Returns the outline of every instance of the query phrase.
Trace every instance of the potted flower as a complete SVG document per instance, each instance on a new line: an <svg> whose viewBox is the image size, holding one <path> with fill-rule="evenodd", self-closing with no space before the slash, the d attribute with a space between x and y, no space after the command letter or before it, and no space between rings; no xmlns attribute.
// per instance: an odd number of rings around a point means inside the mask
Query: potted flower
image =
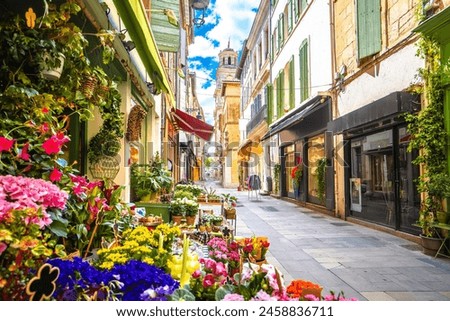
<svg viewBox="0 0 450 321"><path fill-rule="evenodd" d="M302 178L303 170L303 165L301 162L291 169L291 177L293 181L293 186L297 197L299 196L300 188L300 183Z"/></svg>
<svg viewBox="0 0 450 321"><path fill-rule="evenodd" d="M236 219L236 213L237 197L233 196L228 193L223 193L222 195L224 202L224 212L226 219Z"/></svg>
<svg viewBox="0 0 450 321"><path fill-rule="evenodd" d="M180 199L175 199L170 202L169 208L168 208L171 219L171 221L175 224L176 224L180 225L183 217L185 214L185 206L184 202Z"/></svg>
<svg viewBox="0 0 450 321"><path fill-rule="evenodd" d="M185 211L186 223L189 225L194 225L196 217L198 213L199 208L199 204L195 201L193 200L185 199L183 200L184 204Z"/></svg>
<svg viewBox="0 0 450 321"><path fill-rule="evenodd" d="M149 164L131 164L131 187L135 194L138 200L147 202L151 201L154 202L157 200L157 196L162 193L166 193L171 188L173 181L170 171L165 168L164 163L161 161L158 152Z"/></svg>

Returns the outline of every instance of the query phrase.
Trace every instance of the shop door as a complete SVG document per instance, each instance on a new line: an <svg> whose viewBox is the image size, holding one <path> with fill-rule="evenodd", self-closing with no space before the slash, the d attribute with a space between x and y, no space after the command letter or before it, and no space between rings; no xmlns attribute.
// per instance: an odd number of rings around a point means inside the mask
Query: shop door
<svg viewBox="0 0 450 321"><path fill-rule="evenodd" d="M351 182L352 204L352 214L366 220L394 227L395 225L395 177L392 130L389 130L352 141L352 175Z"/></svg>
<svg viewBox="0 0 450 321"><path fill-rule="evenodd" d="M291 197L289 198L293 198L295 197L294 192L293 181L291 175L292 170L295 165L295 145L290 145L285 147L284 152L284 184L284 196Z"/></svg>
<svg viewBox="0 0 450 321"><path fill-rule="evenodd" d="M351 171L350 186L351 212L353 216L401 230L408 231L413 231L412 224L418 219L419 197L414 182L418 175L418 169L412 162L414 156L407 151L409 139L405 126L398 129L389 130L353 140L351 144Z"/></svg>

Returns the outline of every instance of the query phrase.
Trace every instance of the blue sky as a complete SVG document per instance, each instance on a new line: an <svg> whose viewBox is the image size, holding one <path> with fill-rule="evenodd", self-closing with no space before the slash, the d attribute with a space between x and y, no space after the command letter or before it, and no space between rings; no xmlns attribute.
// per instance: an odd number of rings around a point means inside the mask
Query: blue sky
<svg viewBox="0 0 450 321"><path fill-rule="evenodd" d="M218 62L218 56L219 52L228 46L228 41L230 41L230 47L240 53L244 40L247 39L255 15L261 0L211 0L205 15L205 25L198 27L194 27L195 40L193 44L189 46L189 68L191 72L195 72L197 77L197 94L200 104L204 110L206 121L211 124L214 124L213 115L214 105L215 75Z"/></svg>

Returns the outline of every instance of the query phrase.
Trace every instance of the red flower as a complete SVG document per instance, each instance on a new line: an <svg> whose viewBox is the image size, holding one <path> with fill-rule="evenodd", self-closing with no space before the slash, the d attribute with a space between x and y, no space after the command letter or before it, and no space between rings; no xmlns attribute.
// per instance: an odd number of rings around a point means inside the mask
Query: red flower
<svg viewBox="0 0 450 321"><path fill-rule="evenodd" d="M29 144L30 143L26 143L23 147L20 153L19 157L23 160L28 161L30 160L30 156L28 152Z"/></svg>
<svg viewBox="0 0 450 321"><path fill-rule="evenodd" d="M49 129L50 127L48 123L42 123L44 124L40 125L38 129L41 134L42 134L46 133Z"/></svg>
<svg viewBox="0 0 450 321"><path fill-rule="evenodd" d="M56 154L58 154L59 153L61 149L61 145L59 141L57 140L56 136L52 136L43 143L42 146L47 155Z"/></svg>
<svg viewBox="0 0 450 321"><path fill-rule="evenodd" d="M60 181L62 177L62 172L60 171L56 168L54 168L51 173L50 176L50 181L54 182L56 181Z"/></svg>
<svg viewBox="0 0 450 321"><path fill-rule="evenodd" d="M203 285L205 288L208 287L213 286L215 283L215 279L213 275L212 274L208 274L204 277L203 281Z"/></svg>
<svg viewBox="0 0 450 321"><path fill-rule="evenodd" d="M0 137L0 152L6 151L10 151L14 143L14 139L8 139L4 137Z"/></svg>
<svg viewBox="0 0 450 321"><path fill-rule="evenodd" d="M48 113L49 112L49 108L45 107L43 107L42 110L43 113Z"/></svg>
<svg viewBox="0 0 450 321"><path fill-rule="evenodd" d="M48 155L55 154L59 153L63 144L69 141L69 138L62 133L60 132L55 135L52 136L44 142L42 146L45 151Z"/></svg>

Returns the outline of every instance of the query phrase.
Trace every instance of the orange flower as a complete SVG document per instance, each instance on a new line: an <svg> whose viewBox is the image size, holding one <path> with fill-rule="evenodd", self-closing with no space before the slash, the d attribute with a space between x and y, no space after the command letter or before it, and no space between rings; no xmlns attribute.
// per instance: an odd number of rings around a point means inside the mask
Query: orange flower
<svg viewBox="0 0 450 321"><path fill-rule="evenodd" d="M294 298L300 298L302 295L303 289L319 289L322 287L321 286L317 284L310 281L298 279L297 280L293 280L289 285L286 290L289 295Z"/></svg>

